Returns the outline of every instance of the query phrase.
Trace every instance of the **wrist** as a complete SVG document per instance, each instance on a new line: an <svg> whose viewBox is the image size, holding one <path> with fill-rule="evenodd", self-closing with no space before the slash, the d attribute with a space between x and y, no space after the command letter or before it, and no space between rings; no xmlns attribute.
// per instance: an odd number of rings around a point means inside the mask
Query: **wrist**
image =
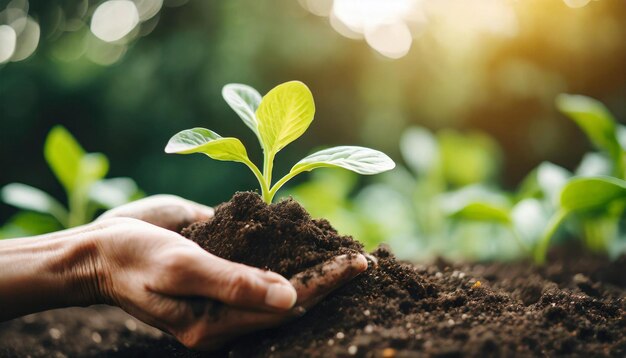
<svg viewBox="0 0 626 358"><path fill-rule="evenodd" d="M88 225L78 228L36 237L4 240L0 242L0 267L3 267L3 273L0 277L0 306L4 307L0 320L48 309L79 305L83 306L106 302L104 291L106 280L98 242L98 232L102 229L96 225Z"/></svg>

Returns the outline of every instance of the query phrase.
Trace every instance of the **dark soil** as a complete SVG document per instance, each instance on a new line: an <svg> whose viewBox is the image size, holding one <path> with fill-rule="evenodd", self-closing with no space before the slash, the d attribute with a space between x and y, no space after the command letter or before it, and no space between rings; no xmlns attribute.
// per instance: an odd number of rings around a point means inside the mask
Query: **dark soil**
<svg viewBox="0 0 626 358"><path fill-rule="evenodd" d="M407 357L424 356L447 357L474 356L626 356L626 256L610 264L606 258L589 255L579 250L555 250L546 267L538 268L527 263L454 265L441 261L431 265L415 265L398 262L386 248L380 247L372 253L378 260L378 267L370 269L330 295L300 318L284 326L242 337L219 352L209 353L192 352L179 345L168 336L137 322L117 309L103 306L93 308L57 310L33 315L0 324L0 356L114 356L241 357L262 356L285 357L310 356ZM228 259L276 271L288 277L339 254L362 251L362 246L350 237L338 235L326 220L313 220L293 199L267 206L253 193L237 193L231 201L218 207L215 218L208 222L192 224L182 233L211 252Z"/></svg>

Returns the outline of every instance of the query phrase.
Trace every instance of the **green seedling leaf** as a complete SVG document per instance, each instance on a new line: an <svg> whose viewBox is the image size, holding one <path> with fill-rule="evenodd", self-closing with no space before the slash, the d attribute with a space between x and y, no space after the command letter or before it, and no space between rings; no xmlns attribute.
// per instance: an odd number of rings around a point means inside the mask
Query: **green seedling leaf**
<svg viewBox="0 0 626 358"><path fill-rule="evenodd" d="M39 189L35 188L31 186L19 183L12 183L3 187L0 193L3 201L8 204L23 209L52 215L55 218L63 225L67 224L68 213L66 209L55 199L48 194Z"/></svg>
<svg viewBox="0 0 626 358"><path fill-rule="evenodd" d="M224 99L228 104L239 116L242 120L257 136L261 140L258 129L258 123L255 112L256 112L262 100L262 96L253 88L247 85L234 83L225 85L222 90L222 95Z"/></svg>
<svg viewBox="0 0 626 358"><path fill-rule="evenodd" d="M249 162L246 150L242 143L238 139L230 137L225 138L210 130L203 128L195 128L179 132L170 139L165 149L166 153L188 154L195 153L202 153L216 160L241 162L245 163Z"/></svg>
<svg viewBox="0 0 626 358"><path fill-rule="evenodd" d="M577 123L596 147L609 153L612 158L617 159L621 151L621 147L618 141L616 133L616 121L606 107L600 102L590 97L581 95L561 94L556 99L556 105L559 110Z"/></svg>
<svg viewBox="0 0 626 358"><path fill-rule="evenodd" d="M499 222L507 225L511 223L511 218L507 208L497 206L489 203L474 202L466 205L452 215L452 217L460 219L465 219L477 221L488 221Z"/></svg>
<svg viewBox="0 0 626 358"><path fill-rule="evenodd" d="M304 158L294 165L290 172L298 172L308 171L322 167L337 167L346 169L364 175L373 175L393 169L395 165L394 161L385 154L379 151L368 148L356 146L339 146L322 150L314 153Z"/></svg>
<svg viewBox="0 0 626 358"><path fill-rule="evenodd" d="M433 170L434 166L439 164L439 147L436 138L426 129L419 127L412 127L403 132L400 142L400 150L403 158L406 163L416 174L421 175L427 174Z"/></svg>
<svg viewBox="0 0 626 358"><path fill-rule="evenodd" d="M63 126L55 126L47 136L44 147L44 155L51 169L68 193L74 190L80 173L81 160L85 155L85 151L70 133Z"/></svg>
<svg viewBox="0 0 626 358"><path fill-rule="evenodd" d="M592 210L604 207L615 200L626 198L626 181L611 177L582 177L573 179L563 188L560 199L562 209L567 212Z"/></svg>
<svg viewBox="0 0 626 358"><path fill-rule="evenodd" d="M301 136L309 126L313 119L315 111L315 107L313 97L308 87L301 82L297 81L290 81L277 86L267 93L263 98L256 112L259 134L261 138L265 153L277 154L282 148Z"/></svg>
<svg viewBox="0 0 626 358"><path fill-rule="evenodd" d="M376 174L390 170L395 167L395 162L382 152L368 148L356 146L339 146L322 150L314 153L306 157L295 164L287 175L279 180L270 191L271 197L289 180L299 174L306 171L310 171L317 168L328 167L342 168L364 175L371 175Z"/></svg>

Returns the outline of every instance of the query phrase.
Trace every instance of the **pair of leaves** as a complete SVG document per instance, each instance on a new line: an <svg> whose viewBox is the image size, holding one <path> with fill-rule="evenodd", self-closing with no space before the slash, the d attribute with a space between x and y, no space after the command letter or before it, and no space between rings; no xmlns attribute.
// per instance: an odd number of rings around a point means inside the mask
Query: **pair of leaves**
<svg viewBox="0 0 626 358"><path fill-rule="evenodd" d="M248 86L239 84L230 84L224 87L222 93L225 100L257 136L265 153L269 155L270 160L284 147L299 137L306 131L313 119L315 110L312 94L306 85L298 81L292 81L276 86L265 97L261 97L256 90ZM354 146L341 146L323 150L312 154L298 162L287 176L291 177L299 173L321 167L341 167L362 174L373 174L392 169L396 164L387 156L381 152L367 148ZM165 149L166 153L188 154L193 153L202 153L216 160L242 162L253 168L243 144L237 138L223 137L210 130L202 128L194 128L180 132L171 138Z"/></svg>
<svg viewBox="0 0 626 358"><path fill-rule="evenodd" d="M302 82L292 81L280 85L274 88L263 98L252 87L241 84L230 84L225 86L222 92L224 99L239 116L242 120L257 136L265 152L276 154L280 150L303 134L313 120L315 108L311 92ZM243 162L250 162L244 146L238 139L230 137L223 137L212 131L201 127L180 132L170 139L165 151L171 153L187 154L201 152L216 160Z"/></svg>
<svg viewBox="0 0 626 358"><path fill-rule="evenodd" d="M275 154L304 133L314 118L315 108L313 97L307 86L298 81L290 81L273 88L264 98L252 87L241 84L229 84L224 87L222 93L225 100L244 122L256 135L265 152Z"/></svg>

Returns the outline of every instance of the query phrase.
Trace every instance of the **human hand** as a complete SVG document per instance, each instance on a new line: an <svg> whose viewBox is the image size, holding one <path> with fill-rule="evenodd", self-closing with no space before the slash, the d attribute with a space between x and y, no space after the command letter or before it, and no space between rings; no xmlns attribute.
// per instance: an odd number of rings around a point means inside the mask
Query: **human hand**
<svg viewBox="0 0 626 358"><path fill-rule="evenodd" d="M169 195L159 195L137 201L111 210L101 216L97 223L102 227L101 252L106 253L103 264L105 275L101 286L107 301L114 303L145 322L169 332L188 347L199 349L212 349L239 335L252 331L278 325L301 314L335 289L367 269L367 260L361 255L336 257L318 267L299 274L288 280L275 273L231 262L210 254L194 243L173 232L158 227L176 230L192 222L209 219L213 214L213 209L181 198ZM303 285L302 277L312 277ZM142 220L123 219L123 217ZM216 301L226 304L220 306Z"/></svg>

